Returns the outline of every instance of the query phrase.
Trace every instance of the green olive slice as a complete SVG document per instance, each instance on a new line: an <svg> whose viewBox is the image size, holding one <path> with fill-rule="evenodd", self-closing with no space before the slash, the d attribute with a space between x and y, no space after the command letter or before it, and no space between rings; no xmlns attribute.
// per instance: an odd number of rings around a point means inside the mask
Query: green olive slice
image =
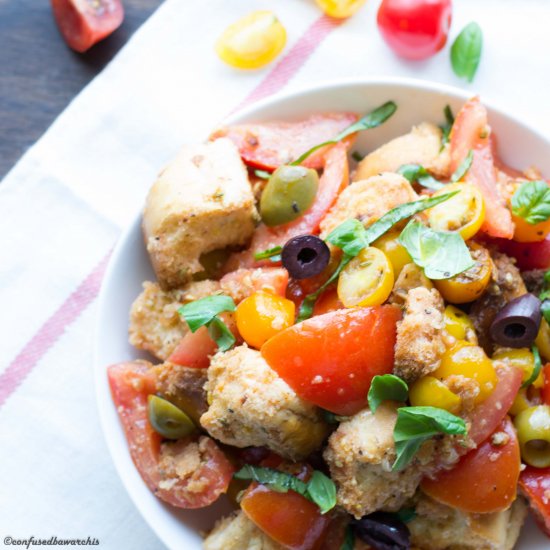
<svg viewBox="0 0 550 550"><path fill-rule="evenodd" d="M288 223L302 216L311 206L317 193L319 177L316 171L302 166L293 166L286 165L278 167L270 178L262 194L260 202L260 212L263 222L269 226L274 226Z"/></svg>
<svg viewBox="0 0 550 550"><path fill-rule="evenodd" d="M524 410L515 417L514 422L518 435L522 458L529 465L539 468L550 467L550 405L538 405Z"/></svg>
<svg viewBox="0 0 550 550"><path fill-rule="evenodd" d="M190 434L195 431L195 425L186 413L168 401L155 395L149 395L148 400L148 414L149 420L154 430L162 436L169 439L180 439Z"/></svg>

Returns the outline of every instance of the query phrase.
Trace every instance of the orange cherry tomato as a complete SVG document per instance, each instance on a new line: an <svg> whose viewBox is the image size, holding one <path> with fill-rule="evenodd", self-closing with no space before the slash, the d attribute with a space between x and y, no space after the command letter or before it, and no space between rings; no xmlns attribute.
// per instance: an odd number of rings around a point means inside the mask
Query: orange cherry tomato
<svg viewBox="0 0 550 550"><path fill-rule="evenodd" d="M519 484L520 490L524 496L528 499L530 507L538 524L543 532L550 537L550 499L548 496L550 493L550 468L536 468L528 465L520 474Z"/></svg>
<svg viewBox="0 0 550 550"><path fill-rule="evenodd" d="M262 346L261 351L268 364L304 399L337 414L346 415L354 414L366 406L368 392L372 378L376 375L391 373L393 368L396 325L402 314L398 308L386 305L364 308L342 309L317 316L292 326L273 337Z"/></svg>
<svg viewBox="0 0 550 550"><path fill-rule="evenodd" d="M422 490L431 497L442 503L469 513L492 513L507 509L516 497L517 485L521 466L519 446L515 430L509 418L506 418L492 435L476 449L463 456L453 469L442 471L432 479L426 478L421 483Z"/></svg>
<svg viewBox="0 0 550 550"><path fill-rule="evenodd" d="M270 338L293 324L295 316L295 304L290 300L261 291L253 294L244 300L238 305L235 316L238 330L247 344L258 349Z"/></svg>
<svg viewBox="0 0 550 550"><path fill-rule="evenodd" d="M514 241L525 243L535 242L539 242L544 240L550 232L550 219L536 224L530 224L525 220L519 216L511 215L515 224Z"/></svg>
<svg viewBox="0 0 550 550"><path fill-rule="evenodd" d="M325 529L329 522L329 516L321 514L318 506L292 490L285 493L276 492L256 483L252 483L245 493L240 503L243 511L253 522L273 540L290 550L313 550L319 547Z"/></svg>

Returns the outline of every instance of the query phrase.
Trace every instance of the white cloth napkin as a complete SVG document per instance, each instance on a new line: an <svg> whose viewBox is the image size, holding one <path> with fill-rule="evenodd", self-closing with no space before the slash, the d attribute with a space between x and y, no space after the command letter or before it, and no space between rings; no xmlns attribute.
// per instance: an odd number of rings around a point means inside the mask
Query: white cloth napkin
<svg viewBox="0 0 550 550"><path fill-rule="evenodd" d="M222 118L238 106L274 92L343 77L366 76L407 76L466 86L451 73L447 50L426 61L413 63L397 59L383 43L374 23L378 2L371 0L357 16L339 25L321 16L313 0L204 0L200 2L167 0L139 31L111 64L78 96L32 149L26 154L0 185L0 358L0 538L96 537L105 549L147 549L163 547L131 503L115 473L99 427L92 383L91 353L96 297L106 259L122 228L127 225L142 204L145 193L159 169L183 143L201 140ZM477 78L468 88L550 135L549 4L544 0L462 0L454 5L453 38L468 21L477 20L484 30L484 53ZM220 63L213 51L214 42L223 29L239 16L260 8L274 9L288 30L289 42L283 56L271 66L257 72L238 72Z"/></svg>

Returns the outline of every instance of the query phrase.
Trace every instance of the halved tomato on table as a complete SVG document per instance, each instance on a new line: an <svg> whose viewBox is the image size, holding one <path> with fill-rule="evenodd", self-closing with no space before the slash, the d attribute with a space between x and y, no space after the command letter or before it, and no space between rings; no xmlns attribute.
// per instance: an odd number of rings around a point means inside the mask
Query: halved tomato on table
<svg viewBox="0 0 550 550"><path fill-rule="evenodd" d="M510 419L506 418L489 438L477 448L464 455L453 469L439 472L434 478L425 478L421 484L422 490L432 498L447 505L469 513L491 513L507 509L516 498L517 486L521 466L519 445L514 427Z"/></svg>
<svg viewBox="0 0 550 550"><path fill-rule="evenodd" d="M520 474L519 485L521 493L528 499L531 511L532 511L538 524L545 534L550 537L550 468L536 468L528 465Z"/></svg>
<svg viewBox="0 0 550 550"><path fill-rule="evenodd" d="M317 316L287 328L266 342L261 349L261 353L268 363L294 390L302 398L334 413L344 415L354 414L367 405L367 396L373 376L392 373L396 335L396 324L402 315L398 307L382 306L338 310Z"/></svg>
<svg viewBox="0 0 550 550"><path fill-rule="evenodd" d="M180 508L201 508L214 502L220 495L226 491L234 471L234 467L212 439L207 437L199 437L198 444L200 463L191 475L179 479L174 483L172 478L167 485L162 484L163 474L160 467L162 437L153 430L148 418L148 396L156 393L156 380L148 365L141 362L128 362L114 365L108 368L108 378L114 403L120 418L129 446L131 457L142 478L151 491L162 500ZM186 438L170 445L178 445L178 452L185 452L185 445L195 443L196 439Z"/></svg>

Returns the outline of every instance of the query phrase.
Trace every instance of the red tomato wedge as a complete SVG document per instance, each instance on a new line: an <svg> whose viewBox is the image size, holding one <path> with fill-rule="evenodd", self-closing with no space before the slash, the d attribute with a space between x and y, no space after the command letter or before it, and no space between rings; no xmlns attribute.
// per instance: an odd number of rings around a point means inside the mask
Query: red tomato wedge
<svg viewBox="0 0 550 550"><path fill-rule="evenodd" d="M545 404L550 405L550 363L548 363L543 367L544 386L542 390L542 399Z"/></svg>
<svg viewBox="0 0 550 550"><path fill-rule="evenodd" d="M517 486L521 466L519 444L511 419L507 418L500 423L495 433L477 448L464 455L453 469L439 472L433 479L425 478L421 484L422 490L432 498L447 505L469 513L491 513L507 509L516 498ZM494 444L500 436L504 442Z"/></svg>
<svg viewBox="0 0 550 550"><path fill-rule="evenodd" d="M59 29L69 47L78 52L82 53L109 35L121 25L124 17L123 3L119 0L51 0L52 10Z"/></svg>
<svg viewBox="0 0 550 550"><path fill-rule="evenodd" d="M182 508L201 508L214 502L220 495L226 491L235 469L212 439L205 437L199 438L200 464L191 476L179 480L168 488L160 487L163 477L159 464L161 452L161 436L153 430L148 420L147 405L148 395L156 393L156 382L147 365L139 362L128 362L111 366L108 370L108 378L114 403L119 415L128 443L132 459L142 478L151 491L162 500L174 506ZM172 444L178 446L178 453L184 451L186 445L192 443L193 439L183 439Z"/></svg>
<svg viewBox="0 0 550 550"><path fill-rule="evenodd" d="M344 415L354 414L367 405L367 395L373 376L392 372L393 367L396 324L401 316L400 310L392 306L378 306L367 308L343 309L317 316L287 328L266 342L261 349L261 353L268 363L294 390L302 398L334 413Z"/></svg>
<svg viewBox="0 0 550 550"><path fill-rule="evenodd" d="M329 522L329 517L320 513L319 507L302 496L292 491L285 493L276 492L256 483L252 483L240 502L242 510L253 522L273 540L290 550L313 550L319 547L325 529Z"/></svg>
<svg viewBox="0 0 550 550"><path fill-rule="evenodd" d="M451 171L455 171L471 150L473 151L473 161L464 179L474 184L479 188L483 195L486 209L486 217L481 230L491 236L512 239L514 232L514 225L505 201L499 192L496 183L496 176L486 109L480 102L478 97L474 97L466 103L458 113L452 128L450 138Z"/></svg>
<svg viewBox="0 0 550 550"><path fill-rule="evenodd" d="M339 194L349 184L349 170L346 147L344 143L339 143L328 151L325 156L323 173L320 178L318 191L312 206L299 218L291 223L275 227L268 227L262 224L257 228L252 240L249 250L233 255L228 262L225 269L229 271L238 267L249 267L267 263L254 261L254 254L278 246L282 246L292 237L305 234L317 234L319 230L319 224L336 200Z"/></svg>
<svg viewBox="0 0 550 550"><path fill-rule="evenodd" d="M288 164L313 147L319 144L334 138L343 130L358 120L358 116L353 113L328 113L320 115L313 115L306 119L295 122L273 122L254 124L237 125L219 129L210 136L211 140L226 136L237 146L244 162L254 168L271 171L284 164ZM315 152L304 162L305 166L318 169L324 166L324 158L327 148L322 148ZM346 140L351 145L350 139Z"/></svg>
<svg viewBox="0 0 550 550"><path fill-rule="evenodd" d="M519 485L521 493L528 499L531 511L532 511L538 524L543 532L550 537L550 468L536 468L528 465L520 474Z"/></svg>
<svg viewBox="0 0 550 550"><path fill-rule="evenodd" d="M550 269L550 234L543 241L535 242L529 242L523 243L502 239L494 240L499 249L508 255L516 258L518 267L522 270L543 269Z"/></svg>
<svg viewBox="0 0 550 550"><path fill-rule="evenodd" d="M264 267L253 269L240 269L231 272L222 277L220 282L225 292L233 296L236 302L240 301L236 298L243 293L242 289L250 289L250 293L257 291L268 291L280 296L285 296L289 279L288 273L286 269L279 267Z"/></svg>
<svg viewBox="0 0 550 550"><path fill-rule="evenodd" d="M522 382L523 374L520 369L508 367L502 367L497 370L498 382L494 390L489 397L475 408L472 415L472 424L469 432L469 436L477 446L490 436L505 417L513 402L520 388Z"/></svg>

